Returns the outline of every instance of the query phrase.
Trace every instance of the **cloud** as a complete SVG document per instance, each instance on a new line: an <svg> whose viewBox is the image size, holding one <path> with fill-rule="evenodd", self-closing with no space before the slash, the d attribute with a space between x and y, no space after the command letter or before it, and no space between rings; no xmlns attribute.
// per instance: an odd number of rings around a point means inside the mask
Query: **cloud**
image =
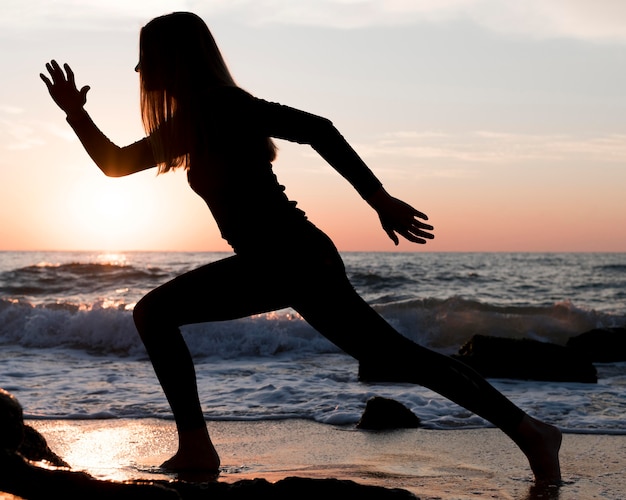
<svg viewBox="0 0 626 500"><path fill-rule="evenodd" d="M538 38L568 38L592 41L626 42L626 2L618 0L525 0L520 2L496 0L299 0L240 0L228 3L218 2L207 8L198 3L199 8L207 14L229 13L254 24L310 25L347 29L355 28L404 26L423 23L438 24L460 21L466 21L502 35Z"/></svg>
<svg viewBox="0 0 626 500"><path fill-rule="evenodd" d="M503 34L512 34L537 38L566 38L600 42L626 42L626 3L621 0L526 0L522 2L503 2L499 0L483 0L485 1L467 2L463 14L476 23L492 31Z"/></svg>
<svg viewBox="0 0 626 500"><path fill-rule="evenodd" d="M2 118L0 121L0 148L12 151L20 151L32 149L43 145L47 143L47 139L51 136L55 139L62 139L69 142L77 141L76 137L72 130L64 123L60 124L35 120L19 120Z"/></svg>
<svg viewBox="0 0 626 500"><path fill-rule="evenodd" d="M42 131L51 135L55 138L60 138L67 142L73 142L77 141L77 137L71 128L63 121L59 122L37 121L33 124Z"/></svg>
<svg viewBox="0 0 626 500"><path fill-rule="evenodd" d="M75 0L3 0L3 14L0 20L0 26L5 30L20 34L25 30L72 30L76 31L95 30L135 30L149 18L175 10L187 10L193 2L169 0L151 0L147 2L136 2L125 0L83 0L79 2Z"/></svg>
<svg viewBox="0 0 626 500"><path fill-rule="evenodd" d="M23 109L15 106L9 105L0 105L0 113L11 115L16 115L21 114L25 111Z"/></svg>
<svg viewBox="0 0 626 500"><path fill-rule="evenodd" d="M41 27L52 26L58 29L134 29L151 17L177 10L190 10L208 19L224 18L251 25L269 25L312 26L345 29L417 25L425 23L440 24L455 22L468 22L504 36L518 36L536 38L565 38L601 42L626 42L626 3L621 0L531 0L516 1L488 0L214 0L209 2L200 0L152 0L148 2L130 2L126 0L85 0L78 2L71 0L4 0L0 26L7 28Z"/></svg>
<svg viewBox="0 0 626 500"><path fill-rule="evenodd" d="M12 150L25 150L42 145L44 142L38 135L32 127L24 123L4 119L0 119L0 145L3 149Z"/></svg>
<svg viewBox="0 0 626 500"><path fill-rule="evenodd" d="M589 165L589 168L600 165L618 165L626 162L626 134L616 134L583 137L563 134L556 135L521 134L486 131L476 131L465 134L449 134L438 132L423 132L400 131L386 134L372 143L358 145L357 150L369 159L374 159L384 165L405 164L410 161L422 164L433 162L444 164L458 172L462 169L471 170L481 166L492 166L505 167L515 165L523 165L568 164Z"/></svg>

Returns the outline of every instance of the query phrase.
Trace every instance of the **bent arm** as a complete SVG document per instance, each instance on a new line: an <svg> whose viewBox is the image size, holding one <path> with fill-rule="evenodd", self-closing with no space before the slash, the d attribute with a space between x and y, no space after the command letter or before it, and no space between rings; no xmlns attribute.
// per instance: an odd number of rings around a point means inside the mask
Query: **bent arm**
<svg viewBox="0 0 626 500"><path fill-rule="evenodd" d="M414 243L422 244L434 237L431 232L434 227L422 221L429 219L426 215L399 199L392 197L386 192L381 183L331 122L324 118L281 105L258 100L260 106L266 111L262 114L269 125L268 135L310 145L337 171L347 179L359 193L378 214L382 227L395 244L399 244L399 235Z"/></svg>
<svg viewBox="0 0 626 500"><path fill-rule="evenodd" d="M331 121L325 118L279 104L258 100L264 109L262 114L269 136L309 145L330 165L347 180L357 191L366 200L381 188L382 184L375 175L341 134Z"/></svg>
<svg viewBox="0 0 626 500"><path fill-rule="evenodd" d="M45 65L50 77L41 73L40 76L55 103L66 113L66 119L77 135L87 152L97 165L107 176L118 177L128 175L152 167L155 163L152 152L147 139L141 140L129 146L121 148L112 143L97 127L84 109L87 93L91 87L85 85L79 90L76 85L74 73L68 64L64 64L63 68L53 59Z"/></svg>
<svg viewBox="0 0 626 500"><path fill-rule="evenodd" d="M88 154L105 175L112 177L121 177L142 171L155 166L153 154L147 138L143 139L125 147L119 147L109 140L99 129L85 110L81 110L75 113L67 115L66 119L76 134Z"/></svg>

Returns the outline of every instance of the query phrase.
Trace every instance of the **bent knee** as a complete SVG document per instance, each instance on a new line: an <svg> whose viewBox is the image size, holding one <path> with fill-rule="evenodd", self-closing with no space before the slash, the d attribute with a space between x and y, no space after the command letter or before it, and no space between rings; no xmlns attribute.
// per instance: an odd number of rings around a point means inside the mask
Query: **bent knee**
<svg viewBox="0 0 626 500"><path fill-rule="evenodd" d="M148 294L138 301L133 310L133 319L136 327L140 334L141 335L148 330L153 329L159 326L164 326L169 323L164 305L151 294Z"/></svg>
<svg viewBox="0 0 626 500"><path fill-rule="evenodd" d="M148 310L143 298L137 302L132 311L134 323L137 329L140 333L145 330L145 325L147 324Z"/></svg>

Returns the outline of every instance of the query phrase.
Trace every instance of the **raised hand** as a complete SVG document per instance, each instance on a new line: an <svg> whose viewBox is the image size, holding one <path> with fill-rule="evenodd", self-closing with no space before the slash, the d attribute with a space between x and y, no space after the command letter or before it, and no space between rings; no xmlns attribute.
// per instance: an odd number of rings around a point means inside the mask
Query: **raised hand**
<svg viewBox="0 0 626 500"><path fill-rule="evenodd" d="M383 228L392 241L398 246L399 240L398 235L401 235L409 241L420 244L425 244L428 239L433 239L434 235L430 232L434 227L421 221L428 220L427 216L406 203L390 195L382 188L367 200L370 205L376 210Z"/></svg>
<svg viewBox="0 0 626 500"><path fill-rule="evenodd" d="M50 61L52 62L46 64L46 68L51 77L49 78L42 73L39 75L46 85L51 96L54 101L68 116L82 112L83 107L86 103L86 95L90 88L89 86L85 86L78 90L75 83L74 73L67 63L63 65L65 72L55 60Z"/></svg>

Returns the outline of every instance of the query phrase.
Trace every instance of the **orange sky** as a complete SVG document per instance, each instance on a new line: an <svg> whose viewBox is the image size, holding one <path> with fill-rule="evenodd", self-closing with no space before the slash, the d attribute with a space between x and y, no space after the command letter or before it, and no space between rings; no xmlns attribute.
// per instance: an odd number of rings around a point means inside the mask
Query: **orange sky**
<svg viewBox="0 0 626 500"><path fill-rule="evenodd" d="M275 170L288 195L345 251L626 251L626 19L626 9L602 10L603 2L556 3L547 11L544 3L529 0L523 13L492 1L423 2L421 10L399 2L361 2L363 9L347 10L341 1L299 5L303 12L294 13L293 4L276 1L270 17L259 2L207 5L197 11L211 27L239 84L258 96L329 117L384 183L389 192L429 214L437 238L423 247L405 243L396 248L379 226L375 213L357 196L353 189L308 147L280 142ZM0 61L5 69L0 95L0 250L228 250L203 202L188 188L183 172L161 176L146 172L122 179L107 179L92 165L37 76L51 57L72 64L79 85L90 84L87 109L105 133L121 146L142 136L138 107L138 84L135 72L138 30L151 17L180 8L183 2L163 1L130 8L126 2L83 2L78 10L63 1L49 2L44 10L37 0L10 3L0 30Z"/></svg>

